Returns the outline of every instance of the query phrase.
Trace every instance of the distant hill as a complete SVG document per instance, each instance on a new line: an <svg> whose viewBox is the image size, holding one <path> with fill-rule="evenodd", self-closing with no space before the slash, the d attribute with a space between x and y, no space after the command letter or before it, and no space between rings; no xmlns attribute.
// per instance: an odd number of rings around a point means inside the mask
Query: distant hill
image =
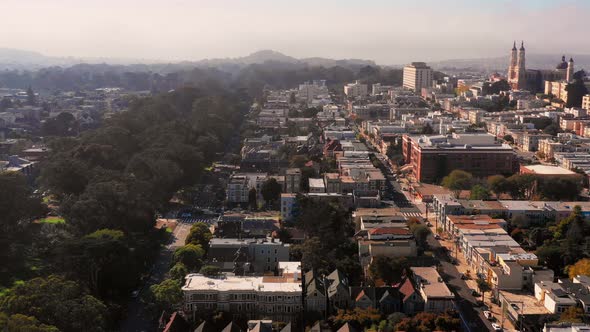
<svg viewBox="0 0 590 332"><path fill-rule="evenodd" d="M29 51L5 48L0 48L0 70L10 70L14 69L23 70L35 70L43 68L55 66L68 67L80 64L139 65L140 68L150 67L157 71L172 72L170 71L187 69L193 67L220 67L228 69L234 69L253 64L261 64L271 62L284 64L332 67L337 66L364 66L368 65L375 66L375 62L370 60L352 59L337 60L333 59L315 57L311 58L299 59L271 50L262 50L243 57L233 58L228 58L208 59L196 61L165 62L156 60L136 59L97 58L56 57L44 55L38 52Z"/></svg>
<svg viewBox="0 0 590 332"><path fill-rule="evenodd" d="M429 62L429 65L438 70L453 69L470 69L503 72L507 70L509 61L509 56L504 56L502 57L467 59L456 59L440 61ZM532 69L554 69L561 60L562 54L526 54L526 67ZM587 72L590 68L590 55L585 55L566 55L567 60L568 58L573 57L576 70L585 69Z"/></svg>

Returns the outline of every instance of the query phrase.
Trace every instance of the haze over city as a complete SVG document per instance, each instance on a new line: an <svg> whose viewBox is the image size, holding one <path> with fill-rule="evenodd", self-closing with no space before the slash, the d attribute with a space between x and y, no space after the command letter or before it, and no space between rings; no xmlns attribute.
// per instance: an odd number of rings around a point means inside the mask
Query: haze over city
<svg viewBox="0 0 590 332"><path fill-rule="evenodd" d="M262 49L271 49L296 57L358 58L375 60L379 64L387 65L407 63L416 59L430 61L503 56L513 40L527 40L529 54L566 51L570 54L590 54L590 44L571 41L587 39L587 19L590 14L590 2L582 0L558 1L535 0L511 1L469 1L463 0L441 1L428 0L412 1L384 1L380 0L356 1L320 1L302 0L297 3L264 0L242 1L218 0L181 1L143 0L106 1L40 0L5 0L0 11L0 28L7 33L0 34L0 47L35 51L52 56L96 57L142 59L146 61L174 61L243 56ZM549 16L557 24L544 24Z"/></svg>

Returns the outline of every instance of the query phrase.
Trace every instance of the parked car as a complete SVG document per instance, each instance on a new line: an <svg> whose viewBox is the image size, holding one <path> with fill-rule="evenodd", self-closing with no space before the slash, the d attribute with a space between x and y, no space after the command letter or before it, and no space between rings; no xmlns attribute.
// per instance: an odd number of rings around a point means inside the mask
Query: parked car
<svg viewBox="0 0 590 332"><path fill-rule="evenodd" d="M466 280L467 278L467 277L464 273L460 273L460 277L462 280Z"/></svg>
<svg viewBox="0 0 590 332"><path fill-rule="evenodd" d="M492 325L492 329L495 331L500 331L504 330L500 327L501 326L495 323L490 324Z"/></svg>
<svg viewBox="0 0 590 332"><path fill-rule="evenodd" d="M519 310L521 308L517 307L519 306L513 303L512 305L511 303L511 307L515 310Z"/></svg>
<svg viewBox="0 0 590 332"><path fill-rule="evenodd" d="M140 292L140 290L136 290L132 292L131 297L133 298L137 298L139 296Z"/></svg>
<svg viewBox="0 0 590 332"><path fill-rule="evenodd" d="M430 227L434 226L429 222L427 222L427 226Z"/></svg>
<svg viewBox="0 0 590 332"><path fill-rule="evenodd" d="M479 297L480 295L476 290L472 290L471 295L475 297Z"/></svg>
<svg viewBox="0 0 590 332"><path fill-rule="evenodd" d="M441 239L440 235L436 234L435 233L434 237L436 240L440 240Z"/></svg>
<svg viewBox="0 0 590 332"><path fill-rule="evenodd" d="M483 314L486 319L491 320L492 318L493 317L491 312L487 310L486 310L482 312L484 313Z"/></svg>

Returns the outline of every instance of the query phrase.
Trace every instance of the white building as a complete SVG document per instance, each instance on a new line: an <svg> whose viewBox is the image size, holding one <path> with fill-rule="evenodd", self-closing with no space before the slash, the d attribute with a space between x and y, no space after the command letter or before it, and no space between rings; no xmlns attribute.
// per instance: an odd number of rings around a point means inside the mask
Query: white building
<svg viewBox="0 0 590 332"><path fill-rule="evenodd" d="M411 64L404 67L403 72L403 87L414 91L420 93L422 90L422 88L428 88L432 87L433 75L432 69L423 62L412 62Z"/></svg>
<svg viewBox="0 0 590 332"><path fill-rule="evenodd" d="M344 92L347 97L353 99L366 97L368 93L368 88L366 84L362 84L358 80L353 83L350 83L344 86Z"/></svg>
<svg viewBox="0 0 590 332"><path fill-rule="evenodd" d="M247 277L226 276L216 277L208 277L198 274L189 274L182 289L184 296L184 311L191 317L210 315L217 310L231 313L236 317L245 317L249 319L256 319L263 317L278 321L289 322L296 321L302 310L302 288L300 271L290 274L285 274L281 276Z"/></svg>

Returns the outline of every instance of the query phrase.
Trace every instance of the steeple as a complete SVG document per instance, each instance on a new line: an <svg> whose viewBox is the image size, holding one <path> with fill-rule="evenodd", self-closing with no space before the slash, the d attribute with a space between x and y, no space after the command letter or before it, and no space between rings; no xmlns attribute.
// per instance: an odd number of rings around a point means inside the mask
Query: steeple
<svg viewBox="0 0 590 332"><path fill-rule="evenodd" d="M524 45L524 41L521 41L521 45L520 50L523 51L525 50Z"/></svg>
<svg viewBox="0 0 590 332"><path fill-rule="evenodd" d="M517 50L516 46L516 42L515 40L513 46L512 50L515 51Z"/></svg>

